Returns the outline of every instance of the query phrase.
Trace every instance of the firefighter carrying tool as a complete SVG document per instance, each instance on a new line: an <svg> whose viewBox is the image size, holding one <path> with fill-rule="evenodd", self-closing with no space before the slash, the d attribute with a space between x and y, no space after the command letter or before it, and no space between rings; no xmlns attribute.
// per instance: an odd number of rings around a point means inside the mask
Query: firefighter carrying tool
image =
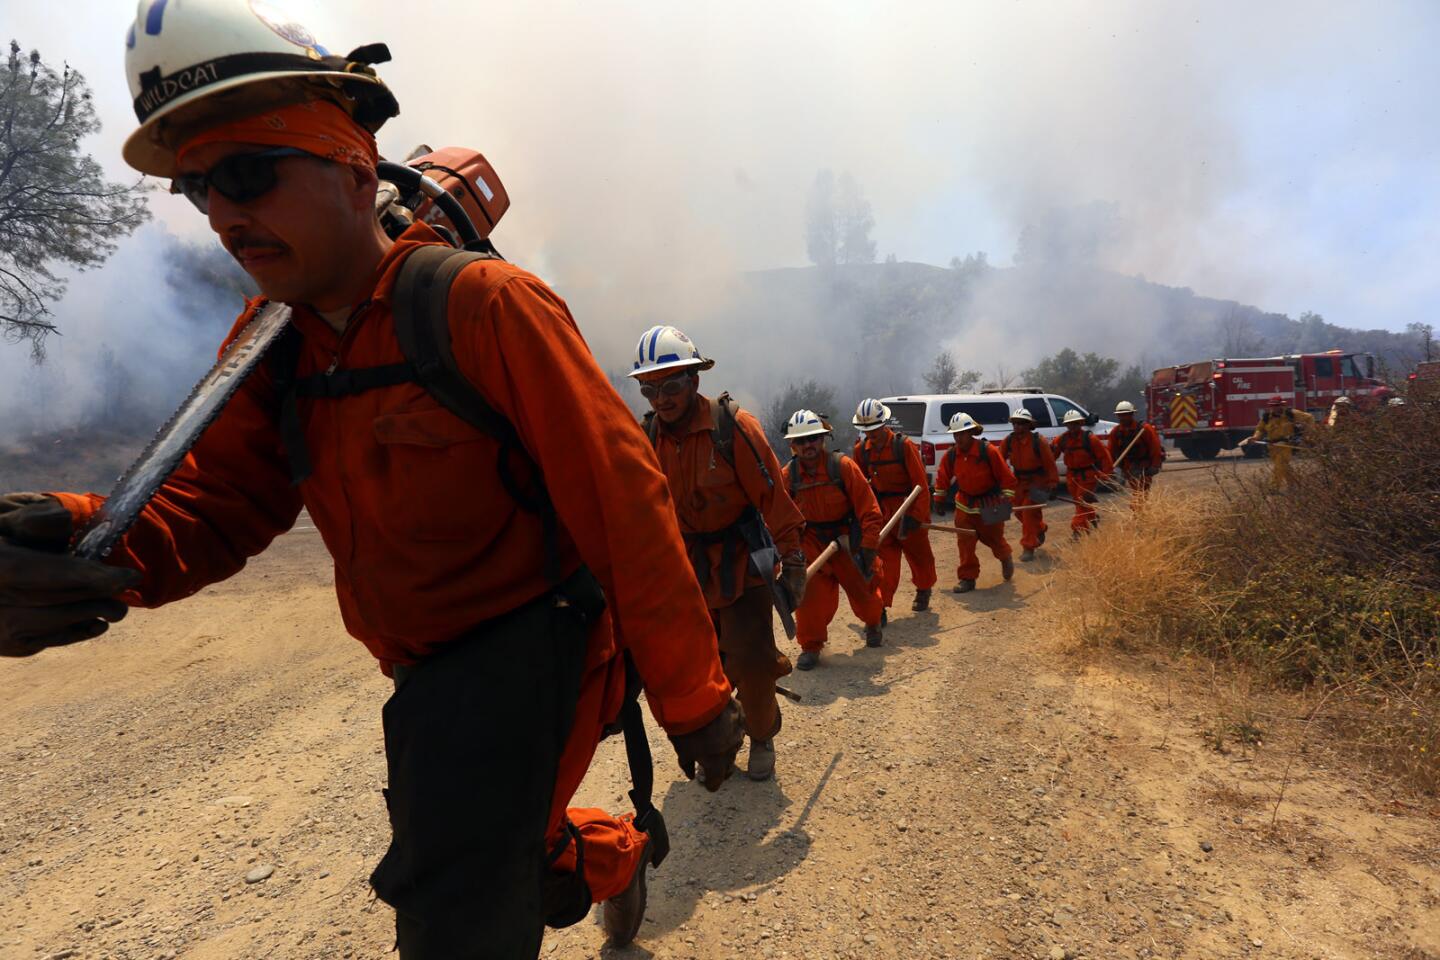
<svg viewBox="0 0 1440 960"><path fill-rule="evenodd" d="M955 438L955 444L943 457L937 471L935 499L953 498L957 529L970 533L957 532L958 563L955 593L965 593L974 590L980 567L977 551L977 541L986 545L1001 563L1003 580L1010 581L1014 572L1012 550L1004 534L1004 526L1011 513L1017 481L997 446L978 436L983 429L968 413L958 412L951 419L947 429Z"/></svg>
<svg viewBox="0 0 1440 960"><path fill-rule="evenodd" d="M1284 397L1277 395L1268 400L1267 409L1252 435L1241 442L1242 446L1257 442L1265 442L1272 466L1271 488L1275 490L1287 488L1294 482L1290 464L1293 453L1303 444L1306 432L1315 426L1316 422L1312 415L1302 410L1293 410L1288 406Z"/></svg>
<svg viewBox="0 0 1440 960"><path fill-rule="evenodd" d="M1043 505L1048 502L1059 481L1054 452L1049 443L1035 431L1036 420L1028 409L1020 407L1011 415L1012 433L1000 441L1001 455L1012 467L1016 480L1015 504L1022 528L1022 563L1035 560L1035 552L1045 541L1048 527L1043 518Z"/></svg>
<svg viewBox="0 0 1440 960"><path fill-rule="evenodd" d="M879 585L881 560L878 555L879 537L884 524L878 503L861 470L851 458L825 448L831 429L821 416L810 410L796 411L787 422L785 438L790 442L792 458L783 470L784 482L805 518L804 550L808 561L816 567L796 612L797 640L802 650L795 666L804 671L815 668L827 639L828 626L838 607L839 591L843 588L853 612L864 623L867 647L882 646L884 607ZM827 562L816 563L834 541L840 543Z"/></svg>
<svg viewBox="0 0 1440 960"><path fill-rule="evenodd" d="M1113 462L1105 444L1086 428L1086 417L1077 410L1071 410L1062 418L1066 431L1053 439L1052 444L1057 458L1062 459L1066 467L1067 488L1076 509L1071 521L1072 539L1078 539L1082 532L1089 532L1098 522L1098 517L1092 505L1096 500L1095 491L1099 483L1111 473Z"/></svg>
<svg viewBox="0 0 1440 960"><path fill-rule="evenodd" d="M772 603L793 638L792 614L804 592L805 558L801 544L804 519L779 478L782 470L757 420L724 394L714 400L699 393L700 374L713 366L684 333L672 326L656 326L644 332L639 341L631 374L651 408L643 423L666 477L692 566L705 596L716 630L723 667L743 706L750 745L747 773L752 780L770 779L775 765L774 737L782 725L775 681L791 672L790 661L774 645Z"/></svg>
<svg viewBox="0 0 1440 960"><path fill-rule="evenodd" d="M869 481L885 520L889 521L916 485L928 490L929 482L919 450L913 441L888 426L892 411L877 399L866 399L859 404L851 424L862 434L853 447L853 458ZM885 538L880 545L882 599L887 609L891 606L899 583L902 553L908 565L916 591L912 610L927 611L937 575L933 552L924 525L930 521L930 504L928 496L918 497L901 520L893 536Z"/></svg>
<svg viewBox="0 0 1440 960"><path fill-rule="evenodd" d="M1160 470L1165 460L1165 450L1157 431L1150 423L1137 420L1135 405L1129 401L1119 401L1114 412L1119 424L1110 431L1106 439L1108 452L1112 458L1113 468L1122 472L1126 484L1135 496L1133 502L1138 505L1142 496L1149 490L1154 477Z"/></svg>
<svg viewBox="0 0 1440 960"><path fill-rule="evenodd" d="M332 555L343 623L374 655L395 688L383 711L391 842L370 883L396 913L397 945L402 960L536 957L545 926L577 923L600 900L610 941L628 943L644 920L646 868L666 852L638 702L627 691L627 660L687 774L718 790L743 742L743 720L719 661L713 626L688 563L663 476L632 416L588 350L565 304L538 278L487 253L460 253L419 222L391 241L376 218L377 158L373 131L398 107L369 65L389 57L380 44L335 58L272 5L236 0L190 0L185 4L140 3L125 62L140 128L125 144L124 157L143 173L173 178L261 290L234 329L274 299L292 308L293 325L238 389L102 563L28 548L60 545L102 507L101 496L59 493L0 513L0 654L21 655L95 636L132 606L159 607L233 575L308 511ZM636 819L568 806L605 729L619 721L634 759Z"/></svg>

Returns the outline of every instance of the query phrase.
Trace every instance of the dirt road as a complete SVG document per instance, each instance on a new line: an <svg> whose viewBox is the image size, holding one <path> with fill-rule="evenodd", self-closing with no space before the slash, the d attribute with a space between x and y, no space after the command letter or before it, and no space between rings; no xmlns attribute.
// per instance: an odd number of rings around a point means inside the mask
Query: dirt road
<svg viewBox="0 0 1440 960"><path fill-rule="evenodd" d="M790 678L804 704L787 706L775 782L732 781L714 796L679 777L667 746L657 737L658 789L676 848L651 883L651 909L636 947L609 952L593 920L547 936L544 957L1057 957L1440 957L1440 822L1434 810L1399 801L1277 726L1262 747L1216 753L1214 699L1191 667L1066 652L1055 639L1044 584L1066 573L1063 546L1004 585L988 557L976 593L937 592L932 612L912 615L904 587L883 650L868 650L847 610L836 623L822 668ZM292 532L240 576L169 610L136 614L100 641L0 666L0 758L0 958L381 958L389 953L390 914L369 896L366 878L386 842L378 713L388 685L337 622L324 550L312 530ZM620 743L604 744L578 802L622 809L626 775ZM944 592L953 582L953 542L937 534Z"/></svg>

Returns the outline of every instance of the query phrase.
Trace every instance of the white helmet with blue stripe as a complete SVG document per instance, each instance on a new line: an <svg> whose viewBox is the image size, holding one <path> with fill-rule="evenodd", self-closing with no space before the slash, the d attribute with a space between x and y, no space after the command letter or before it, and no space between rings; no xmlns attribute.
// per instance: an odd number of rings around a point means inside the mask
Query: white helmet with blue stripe
<svg viewBox="0 0 1440 960"><path fill-rule="evenodd" d="M808 409L796 410L787 423L785 435L786 440L794 440L816 435L830 433L830 428L818 414Z"/></svg>
<svg viewBox="0 0 1440 960"><path fill-rule="evenodd" d="M862 432L871 432L885 426L892 416L889 408L879 400L868 398L861 401L852 420L852 425Z"/></svg>
<svg viewBox="0 0 1440 960"><path fill-rule="evenodd" d="M139 127L126 141L121 152L129 166L156 177L174 177L177 144L199 130L289 103L321 98L335 102L372 133L399 110L394 98L368 65L389 60L388 49L379 44L358 48L346 57L335 56L303 26L268 0L137 0L137 12L126 38L125 71Z"/></svg>
<svg viewBox="0 0 1440 960"><path fill-rule="evenodd" d="M637 378L645 374L667 370L694 367L698 370L708 370L714 365L714 361L703 358L694 344L682 331L670 325L657 325L646 331L639 340L630 377Z"/></svg>
<svg viewBox="0 0 1440 960"><path fill-rule="evenodd" d="M950 420L946 431L952 434L969 433L980 434L983 429L981 425L975 421L969 413L961 411L954 414Z"/></svg>

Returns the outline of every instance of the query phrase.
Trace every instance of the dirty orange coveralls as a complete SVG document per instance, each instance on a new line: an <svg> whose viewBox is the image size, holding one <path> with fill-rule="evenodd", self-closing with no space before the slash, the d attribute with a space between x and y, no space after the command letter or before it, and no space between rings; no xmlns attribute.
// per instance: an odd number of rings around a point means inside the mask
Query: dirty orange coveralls
<svg viewBox="0 0 1440 960"><path fill-rule="evenodd" d="M787 489L791 488L792 471L799 471L796 501L807 523L803 542L807 563L813 563L831 540L839 540L840 548L809 582L802 602L795 613L797 641L802 650L819 652L827 642L828 627L838 607L839 590L843 588L853 612L868 628L879 625L884 609L879 584L884 570L873 571L868 582L851 557L848 537L850 516L858 519L861 530L861 548L876 550L883 520L876 498L858 465L851 458L824 450L812 467L795 457L782 471ZM840 487L832 481L825 459L834 455L839 458ZM877 556L876 565L884 564Z"/></svg>
<svg viewBox="0 0 1440 960"><path fill-rule="evenodd" d="M1163 444L1154 426L1146 421L1136 421L1128 431L1121 423L1111 430L1106 439L1108 452L1112 462L1112 469L1118 468L1122 473L1127 484L1132 491L1143 494L1149 490L1153 480L1153 471L1158 471L1163 464L1165 457ZM1124 460L1118 460L1123 452Z"/></svg>
<svg viewBox="0 0 1440 960"><path fill-rule="evenodd" d="M854 446L854 459L868 480L880 506L883 520L888 522L904 500L917 485L927 492L930 484L915 442L885 426L861 436ZM922 492L892 535L880 546L879 555L882 564L881 595L885 607L891 606L899 584L902 552L910 569L916 590L932 590L938 578L928 532L922 525L930 522L930 506L928 494Z"/></svg>
<svg viewBox="0 0 1440 960"><path fill-rule="evenodd" d="M1086 495L1093 495L1098 483L1113 470L1113 461L1105 444L1088 430L1067 430L1051 440L1057 458L1062 458L1067 470L1066 481L1068 494L1075 502L1075 512L1071 521L1072 532L1087 531L1097 522L1098 518L1093 506L1085 501Z"/></svg>
<svg viewBox="0 0 1440 960"><path fill-rule="evenodd" d="M973 533L956 533L958 555L957 580L977 580L980 568L976 541L987 546L997 560L1005 561L1014 553L1004 534L1004 523L981 524L979 500L988 496L1013 496L1017 483L997 444L976 437L966 452L960 453L958 446L947 451L938 468L935 484L937 500L947 496L953 482L956 490L954 499L956 527Z"/></svg>
<svg viewBox="0 0 1440 960"><path fill-rule="evenodd" d="M788 659L774 646L772 586L754 572L749 562L749 549L734 527L752 510L758 513L782 557L800 552L804 519L783 481L781 467L758 421L748 412L735 407L735 435L730 441L733 463L715 449L713 433L717 426L717 403L699 394L689 421L677 427L657 423L654 428L655 446L697 574L704 573L702 587L716 627L724 668L742 703L749 736L762 741L774 736L780 721L774 682L792 671ZM728 566L725 559L727 534L730 542Z"/></svg>
<svg viewBox="0 0 1440 960"><path fill-rule="evenodd" d="M345 627L375 655L384 673L442 651L476 626L548 594L542 520L520 508L500 482L496 466L499 443L444 409L418 384L399 384L335 401L302 399L300 413L314 473L295 488L277 428L278 406L271 370L263 363L246 381L108 559L141 572L144 580L125 601L150 608L182 599L239 571L307 509L334 561L336 591ZM645 435L592 356L564 302L536 277L502 260L468 265L453 285L449 308L454 354L463 373L513 425L544 477L562 528L558 539L563 573L586 564L604 588L609 608L590 629L575 716L559 756L546 842L557 848L565 832L566 807L589 766L604 725L614 719L623 699L625 675L619 644L634 656L654 718L672 735L697 730L719 714L731 697L703 596L690 570L665 483ZM298 374L401 363L390 302L406 254L440 237L417 223L397 241L376 270L372 297L357 309L342 337L308 307L296 306L293 321L303 337ZM570 809L569 817L585 840L585 875L596 903L622 892L640 863L644 837L628 821L596 809ZM81 525L104 500L92 494L57 494ZM575 844L570 843L554 869L573 872ZM258 307L254 303L237 322L232 337ZM496 731L497 736L525 736L522 731Z"/></svg>
<svg viewBox="0 0 1440 960"><path fill-rule="evenodd" d="M1040 488L1049 491L1058 485L1058 471L1053 450L1047 440L1032 429L1025 435L1015 431L1000 441L1001 453L1011 466L1016 479L1016 493L1013 503L1017 507L1035 504L1029 493L1032 488ZM1016 510L1022 529L1021 545L1023 549L1034 551L1040 546L1048 527L1043 518L1043 508Z"/></svg>

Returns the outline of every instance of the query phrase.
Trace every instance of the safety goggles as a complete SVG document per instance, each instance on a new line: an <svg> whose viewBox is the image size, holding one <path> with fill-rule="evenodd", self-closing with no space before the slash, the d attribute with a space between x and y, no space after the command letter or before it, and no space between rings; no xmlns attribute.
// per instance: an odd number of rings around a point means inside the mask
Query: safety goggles
<svg viewBox="0 0 1440 960"><path fill-rule="evenodd" d="M673 376L657 382L641 382L640 391L643 397L648 400L653 400L660 396L672 397L677 396L683 392L691 375L687 372Z"/></svg>
<svg viewBox="0 0 1440 960"><path fill-rule="evenodd" d="M212 188L233 203L244 204L254 201L273 189L277 182L276 164L282 159L299 156L314 156L303 150L291 147L279 147L258 152L234 154L219 161L206 172L181 174L172 180L171 193L185 196L201 213L208 215L209 192Z"/></svg>

